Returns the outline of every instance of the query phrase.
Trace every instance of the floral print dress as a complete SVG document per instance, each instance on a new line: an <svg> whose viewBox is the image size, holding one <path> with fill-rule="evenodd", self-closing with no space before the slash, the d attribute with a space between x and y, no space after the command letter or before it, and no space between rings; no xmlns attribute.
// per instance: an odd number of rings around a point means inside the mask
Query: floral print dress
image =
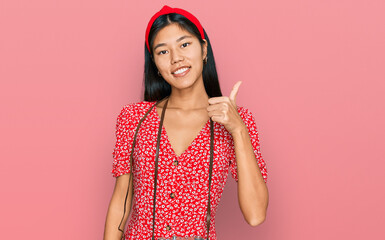
<svg viewBox="0 0 385 240"><path fill-rule="evenodd" d="M207 232L205 221L207 212L210 147L210 123L209 119L197 136L185 151L178 157L173 150L164 127L162 127L159 152L158 177L156 200L155 238L171 238L175 236L189 237L198 236L206 237ZM152 235L152 221L154 181L156 141L160 118L154 106L140 126L134 151L133 168L134 200L125 236L126 239L150 239ZM222 124L214 122L214 149L213 170L211 188L211 207L210 240L216 240L215 217L217 208L226 183L229 169L233 178L238 182L237 169L233 140L231 135ZM113 153L112 176L116 177L130 173L130 156L134 134L139 121L144 115L156 102L142 102L125 105L118 116L116 126L116 143ZM267 173L266 164L261 155L257 127L251 112L243 107L238 107L238 111L248 129L255 156L265 183L267 179Z"/></svg>

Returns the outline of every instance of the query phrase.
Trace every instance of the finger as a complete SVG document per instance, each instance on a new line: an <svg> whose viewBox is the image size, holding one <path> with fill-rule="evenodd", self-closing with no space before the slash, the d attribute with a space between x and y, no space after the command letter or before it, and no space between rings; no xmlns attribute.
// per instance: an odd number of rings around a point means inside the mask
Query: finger
<svg viewBox="0 0 385 240"><path fill-rule="evenodd" d="M243 81L238 81L233 87L233 88L230 94L229 99L235 103L235 100L240 86L242 82Z"/></svg>
<svg viewBox="0 0 385 240"><path fill-rule="evenodd" d="M213 116L212 115L211 120L218 123L223 124L223 117L221 116Z"/></svg>
<svg viewBox="0 0 385 240"><path fill-rule="evenodd" d="M212 104L207 107L207 111L220 110L228 110L229 108L229 104L226 102L219 102L221 103Z"/></svg>
<svg viewBox="0 0 385 240"><path fill-rule="evenodd" d="M208 102L210 103L208 104L215 104L219 103L224 102L230 103L230 101L229 97L225 96L221 96L223 97L215 97L209 98Z"/></svg>
<svg viewBox="0 0 385 240"><path fill-rule="evenodd" d="M220 116L224 115L224 112L220 110L215 110L213 111L209 111L208 114L209 117L216 116Z"/></svg>

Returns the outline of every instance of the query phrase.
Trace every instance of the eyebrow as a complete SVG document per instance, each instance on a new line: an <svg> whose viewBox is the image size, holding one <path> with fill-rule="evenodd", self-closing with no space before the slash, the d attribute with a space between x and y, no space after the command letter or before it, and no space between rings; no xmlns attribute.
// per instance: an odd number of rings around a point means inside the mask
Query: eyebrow
<svg viewBox="0 0 385 240"><path fill-rule="evenodd" d="M185 35L181 37L176 40L176 42L179 42L183 40L184 39L188 38L192 38L192 36ZM154 51L159 47L164 46L167 44L165 43L160 43L155 46L153 51Z"/></svg>

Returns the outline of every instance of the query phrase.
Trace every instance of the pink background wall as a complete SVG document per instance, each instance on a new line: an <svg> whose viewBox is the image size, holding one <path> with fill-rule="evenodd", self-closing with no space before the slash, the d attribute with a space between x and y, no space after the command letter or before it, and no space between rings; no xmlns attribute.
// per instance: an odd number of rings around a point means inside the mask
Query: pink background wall
<svg viewBox="0 0 385 240"><path fill-rule="evenodd" d="M267 219L262 225L252 228L244 221L237 203L235 181L230 177L220 205L217 222L217 232L220 240L239 239L289 240L360 239L385 239L385 195L384 191L385 147L385 95L385 4L384 0L316 1L217 1L128 1L50 0L20 1L4 0L0 4L0 61L1 147L0 176L1 192L0 217L1 239L102 239L105 217L115 180L111 175L114 130L117 116L122 106L141 99L143 62L144 32L148 20L164 3L188 9L198 17L207 31L212 42L223 91L227 96L236 80L244 80L238 95L238 104L248 107L255 115L260 135L262 154L267 163L270 200Z"/></svg>

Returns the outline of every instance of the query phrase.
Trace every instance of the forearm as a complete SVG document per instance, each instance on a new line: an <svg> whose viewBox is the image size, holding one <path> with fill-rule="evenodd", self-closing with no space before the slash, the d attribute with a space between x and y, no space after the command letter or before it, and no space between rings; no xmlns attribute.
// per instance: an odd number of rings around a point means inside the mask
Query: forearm
<svg viewBox="0 0 385 240"><path fill-rule="evenodd" d="M120 203L123 205L116 204L112 201L111 200L108 210L107 214L106 219L104 234L104 240L120 240L122 236L122 232L118 230L118 227L122 218L123 214L123 206L124 202ZM128 216L127 217L128 213L126 211L126 215L119 229L123 229L127 220Z"/></svg>
<svg viewBox="0 0 385 240"><path fill-rule="evenodd" d="M124 211L124 204L125 198L127 191L127 184L124 182L128 182L122 179L128 176L124 176L119 177L116 185L108 208L105 225L104 236L103 240L120 240L122 236L122 232L118 230L119 225L122 219ZM132 184L131 184L129 193L127 198L125 215L123 221L120 226L120 229L123 230L128 218L130 212L132 196L131 194L132 190Z"/></svg>
<svg viewBox="0 0 385 240"><path fill-rule="evenodd" d="M238 172L238 199L241 210L245 219L250 225L255 226L261 223L265 220L268 203L268 190L258 165L246 126L235 133L232 134L234 142L236 160Z"/></svg>

